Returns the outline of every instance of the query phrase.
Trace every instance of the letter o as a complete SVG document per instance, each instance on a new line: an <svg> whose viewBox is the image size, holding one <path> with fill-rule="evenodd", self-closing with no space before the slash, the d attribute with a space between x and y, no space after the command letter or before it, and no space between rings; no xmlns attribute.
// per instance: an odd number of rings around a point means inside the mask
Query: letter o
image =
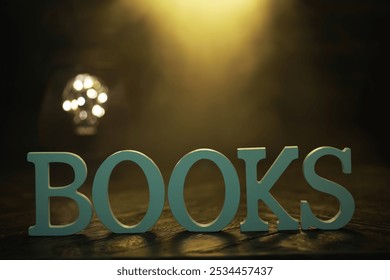
<svg viewBox="0 0 390 280"><path fill-rule="evenodd" d="M172 213L178 223L190 231L197 232L216 232L221 230L231 222L235 215L239 206L240 196L240 183L235 169L231 162L222 154L216 151L208 149L198 149L187 154L178 162L173 171L168 186L168 199ZM225 193L224 204L218 217L210 223L206 224L201 224L195 221L189 214L186 207L184 199L184 187L185 179L191 167L198 161L204 159L210 160L215 163L220 170L223 176L225 184Z"/></svg>
<svg viewBox="0 0 390 280"><path fill-rule="evenodd" d="M118 152L112 155L105 160L99 168L94 178L92 194L94 204L96 213L104 225L114 233L143 233L150 229L158 220L162 212L165 201L165 185L160 171L154 162L145 155L137 151L132 151L128 150ZM137 164L143 171L147 179L149 190L149 207L144 217L137 225L129 226L123 224L117 220L112 211L109 203L108 192L108 188L110 176L114 168L123 161L131 161Z"/></svg>

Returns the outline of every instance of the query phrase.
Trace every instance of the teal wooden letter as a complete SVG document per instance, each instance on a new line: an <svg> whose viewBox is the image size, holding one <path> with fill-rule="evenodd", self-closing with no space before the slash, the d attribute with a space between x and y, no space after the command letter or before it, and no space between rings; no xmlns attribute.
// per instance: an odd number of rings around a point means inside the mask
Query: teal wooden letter
<svg viewBox="0 0 390 280"><path fill-rule="evenodd" d="M351 219L353 215L355 207L354 199L349 191L340 185L327 179L323 178L316 174L315 169L315 165L318 159L326 155L335 156L341 161L343 173L351 174L351 150L348 148L341 150L331 147L321 147L312 151L305 159L303 165L303 171L306 181L316 190L335 196L339 201L340 205L339 210L336 216L326 221L321 220L315 217L311 210L308 202L303 200L301 203L301 227L305 230L311 228L315 228L327 230L331 230L338 229L346 225Z"/></svg>
<svg viewBox="0 0 390 280"><path fill-rule="evenodd" d="M165 201L165 187L163 179L159 169L153 161L145 155L137 151L126 150L118 152L112 155L105 160L98 169L94 179L93 186L92 195L96 213L104 225L114 233L143 233L150 229L158 220L162 212ZM122 224L114 215L109 204L108 189L110 176L114 168L123 161L131 161L137 164L143 171L147 179L149 190L149 207L144 217L137 225L129 226Z"/></svg>
<svg viewBox="0 0 390 280"><path fill-rule="evenodd" d="M278 218L277 226L278 230L297 230L299 225L297 220L291 217L279 203L270 193L272 187L290 164L294 160L298 158L298 147L285 147L268 171L260 181L258 181L257 166L259 161L266 158L266 148L242 148L238 149L238 157L244 160L246 164L247 203L247 217L241 224L241 232L260 231L268 231L268 222L263 221L258 214L258 201L261 200L275 213Z"/></svg>
<svg viewBox="0 0 390 280"><path fill-rule="evenodd" d="M168 191L168 198L172 213L176 220L180 224L189 231L198 232L216 232L221 230L231 222L235 215L239 206L240 194L240 186L238 177L235 169L230 161L222 154L216 151L208 149L200 149L191 152L183 157L177 164L173 171L169 182ZM223 207L218 217L210 223L206 224L201 224L192 219L187 210L184 199L184 187L185 179L190 168L198 161L205 159L209 160L215 163L220 170L223 176L225 184L225 195Z"/></svg>
<svg viewBox="0 0 390 280"><path fill-rule="evenodd" d="M77 155L65 152L32 152L27 155L28 161L34 163L35 167L36 208L36 224L29 228L29 235L34 236L61 236L74 234L84 229L90 223L92 216L92 208L91 203L88 198L77 190L84 182L87 176L87 169L83 160ZM50 222L50 197L65 197L73 199L77 204L79 208L79 217L72 223L65 225L52 225ZM74 172L74 182L68 186L54 187L50 186L50 164L55 162L67 164L71 166Z"/></svg>

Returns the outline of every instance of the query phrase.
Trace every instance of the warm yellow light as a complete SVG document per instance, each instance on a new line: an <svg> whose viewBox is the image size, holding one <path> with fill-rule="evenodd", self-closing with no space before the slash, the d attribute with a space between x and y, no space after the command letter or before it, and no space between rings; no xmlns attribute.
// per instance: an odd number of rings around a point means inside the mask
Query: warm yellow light
<svg viewBox="0 0 390 280"><path fill-rule="evenodd" d="M162 78L177 77L182 85L187 85L189 89L187 93L194 92L208 95L237 90L257 65L258 53L254 52L255 41L265 29L272 0L166 0L162 1L146 0L123 0L132 10L137 9L150 19L156 47L156 58L162 60L157 62L160 65L170 65L164 69ZM229 80L229 87L225 84Z"/></svg>
<svg viewBox="0 0 390 280"><path fill-rule="evenodd" d="M83 88L83 82L81 80L77 79L76 79L73 84L74 89L78 91L81 91Z"/></svg>
<svg viewBox="0 0 390 280"><path fill-rule="evenodd" d="M108 98L107 94L103 92L104 93L100 93L98 96L98 102L101 103L105 103L108 99Z"/></svg>
<svg viewBox="0 0 390 280"><path fill-rule="evenodd" d="M235 17L245 10L249 10L255 7L257 2L262 2L262 0L189 0L166 0L157 2L153 1L154 6L158 6L157 8L171 15L173 15L177 18L181 18L186 21L190 18L200 18L205 21L210 22L219 22L223 21L228 17Z"/></svg>
<svg viewBox="0 0 390 280"><path fill-rule="evenodd" d="M92 109L92 114L99 118L104 116L105 112L105 110L99 105L94 105Z"/></svg>
<svg viewBox="0 0 390 280"><path fill-rule="evenodd" d="M159 32L164 32L171 33L184 44L189 44L202 41L207 44L202 46L197 44L191 46L202 52L206 49L210 48L218 47L220 51L231 48L231 43L235 44L237 39L250 32L253 26L248 26L249 23L256 21L255 17L259 15L256 11L267 1L263 0L180 0L151 1L145 0L141 2L149 11L158 23ZM218 46L213 45L218 42L226 42L225 48L218 44Z"/></svg>
<svg viewBox="0 0 390 280"><path fill-rule="evenodd" d="M97 93L95 89L88 89L87 92L87 96L91 99L95 99L97 97Z"/></svg>
<svg viewBox="0 0 390 280"><path fill-rule="evenodd" d="M67 100L63 102L63 106L62 106L64 111L70 111L71 109L71 102L68 100Z"/></svg>
<svg viewBox="0 0 390 280"><path fill-rule="evenodd" d="M93 81L91 77L86 77L84 80L83 85L84 89L88 89L92 87L93 85Z"/></svg>
<svg viewBox="0 0 390 280"><path fill-rule="evenodd" d="M109 91L108 87L96 76L88 73L79 73L67 82L62 93L62 106L63 110L68 112L73 118L73 122L76 134L81 135L91 135L96 133L96 130L99 123L99 119L105 115L106 105L108 104L105 104L108 99Z"/></svg>
<svg viewBox="0 0 390 280"><path fill-rule="evenodd" d="M82 106L85 105L86 101L84 97L80 97L77 99L78 105L78 106Z"/></svg>
<svg viewBox="0 0 390 280"><path fill-rule="evenodd" d="M71 101L71 109L73 110L77 110L78 108L78 103L76 99L75 99Z"/></svg>

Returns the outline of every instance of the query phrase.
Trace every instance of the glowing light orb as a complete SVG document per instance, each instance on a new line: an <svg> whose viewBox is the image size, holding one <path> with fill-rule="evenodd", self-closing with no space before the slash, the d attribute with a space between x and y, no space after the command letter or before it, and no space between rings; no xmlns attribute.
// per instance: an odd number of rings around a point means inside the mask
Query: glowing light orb
<svg viewBox="0 0 390 280"><path fill-rule="evenodd" d="M96 133L99 120L105 115L108 98L108 88L98 77L85 73L77 75L68 82L63 92L62 109L73 116L73 124L75 128L75 132L80 135L91 135Z"/></svg>

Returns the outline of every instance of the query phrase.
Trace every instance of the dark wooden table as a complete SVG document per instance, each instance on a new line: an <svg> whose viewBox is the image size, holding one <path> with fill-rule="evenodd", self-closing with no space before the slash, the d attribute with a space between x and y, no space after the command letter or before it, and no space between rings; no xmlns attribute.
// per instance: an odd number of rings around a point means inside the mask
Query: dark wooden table
<svg viewBox="0 0 390 280"><path fill-rule="evenodd" d="M244 233L240 232L239 224L245 217L245 181L241 180L241 202L238 213L228 227L217 233L190 233L179 225L173 217L167 201L160 219L151 230L143 234L114 234L104 227L96 216L85 230L77 234L63 237L28 237L28 227L35 224L34 170L33 166L10 175L2 183L2 194L0 198L0 259L131 259L222 258L245 259L249 258L274 259L388 259L390 255L390 247L389 176L390 168L385 165L374 165L354 164L352 174L342 174L339 163L330 161L320 165L318 173L346 187L354 196L356 208L353 218L343 229L332 231L317 230L282 232L276 231L275 216L260 202L260 217L270 222L269 232ZM185 196L189 213L199 222L210 222L216 218L222 206L224 187L222 177L215 166L206 163L191 170L186 181ZM128 165L113 171L110 183L110 200L113 211L119 220L127 224L134 224L143 217L148 206L148 189L141 171ZM299 162L289 167L274 187L271 192L292 216L299 219L299 201L303 199L309 200L316 215L324 219L332 218L338 212L338 203L334 197L312 190L304 180ZM58 224L71 222L77 215L77 205L69 199L52 199L52 222ZM52 170L52 183L60 185L73 180L70 170L59 167ZM89 176L81 191L90 197L93 176ZM260 177L266 169L267 163L259 169ZM244 170L242 163L236 170Z"/></svg>
<svg viewBox="0 0 390 280"><path fill-rule="evenodd" d="M20 1L6 1L5 7L3 77L2 90L4 97L0 120L1 141L0 194L0 259L174 259L178 258L345 259L390 259L390 177L388 123L388 103L384 99L388 91L389 42L388 37L389 1L381 0L370 1L356 0L333 1L319 0L269 1L269 10L260 9L253 14L262 22L266 19L266 28L259 28L241 49L233 43L234 55L228 58L223 51L232 40L224 38L209 53L207 40L199 40L200 51L194 46L194 53L187 58L187 38L164 34L169 25L163 26L147 12L149 5L137 8L146 1ZM35 223L35 178L33 166L26 163L25 154L42 148L46 151L79 151L92 158L130 148L144 151L155 160L170 160L192 148L209 147L232 151L237 148L258 145L269 147L271 151L279 151L280 146L290 144L310 149L321 145L346 145L359 155L360 161L352 163L352 174L342 174L339 162L330 160L319 164L319 173L347 188L355 198L356 208L353 218L344 228L334 231L313 230L305 231L277 232L275 215L260 202L259 216L271 223L268 232L241 233L239 225L246 217L244 167L243 162L234 162L241 181L241 205L233 221L221 232L210 234L188 232L175 221L167 201L159 220L149 232L142 234L114 234L105 228L96 216L85 230L77 234L63 237L30 237L27 229ZM68 79L81 71L95 73L110 85L110 106L99 127L98 135L92 139L80 139L73 134L70 115L62 111L62 91ZM300 219L299 200L308 200L317 216L324 219L332 218L338 211L338 203L334 197L312 190L303 179L301 158L284 173L271 192L291 215ZM148 206L148 188L140 170L125 164L114 172L110 182L110 202L117 218L127 224L134 224L143 217ZM202 164L191 170L184 190L188 209L197 222L211 222L221 210L224 187L222 178L215 166ZM77 218L78 208L70 199L53 199L51 208L53 224L67 224ZM72 181L72 170L56 165L52 170L52 184L61 186ZM104 158L99 158L97 164L88 162L88 178L81 191L90 197L94 171ZM166 183L176 161L160 167ZM258 168L261 177L273 161L272 156ZM366 160L366 154L388 162L383 163ZM205 27L205 38L215 34ZM247 38L242 34L231 34L235 38ZM219 74L213 70L229 68Z"/></svg>

